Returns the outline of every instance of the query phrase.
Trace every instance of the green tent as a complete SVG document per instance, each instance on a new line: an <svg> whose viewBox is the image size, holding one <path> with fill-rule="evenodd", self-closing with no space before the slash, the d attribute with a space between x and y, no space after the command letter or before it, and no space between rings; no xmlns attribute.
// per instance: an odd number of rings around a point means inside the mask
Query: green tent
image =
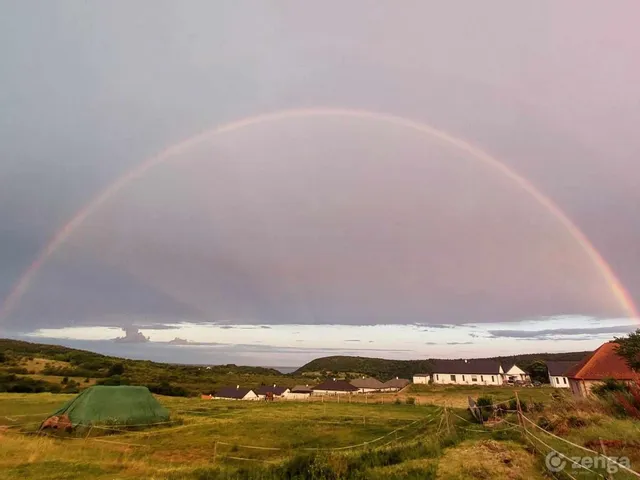
<svg viewBox="0 0 640 480"><path fill-rule="evenodd" d="M43 426L47 426L52 419L56 419L52 424L57 424L57 419L63 418L73 426L102 424L119 425L146 425L168 421L169 413L153 396L147 388L142 386L92 386L82 392L51 415L50 419L44 422Z"/></svg>

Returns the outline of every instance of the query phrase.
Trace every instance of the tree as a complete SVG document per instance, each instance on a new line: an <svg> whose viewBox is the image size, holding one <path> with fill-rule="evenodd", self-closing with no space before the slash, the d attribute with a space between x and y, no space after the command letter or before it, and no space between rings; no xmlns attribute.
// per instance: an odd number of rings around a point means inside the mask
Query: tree
<svg viewBox="0 0 640 480"><path fill-rule="evenodd" d="M640 329L637 329L635 332L631 333L626 337L620 338L616 337L615 342L618 344L617 353L624 358L631 369L640 373Z"/></svg>
<svg viewBox="0 0 640 480"><path fill-rule="evenodd" d="M124 373L125 369L123 364L121 363L115 363L110 367L108 372L108 376L121 375Z"/></svg>
<svg viewBox="0 0 640 480"><path fill-rule="evenodd" d="M526 369L530 376L532 381L538 381L542 383L548 383L549 379L547 366L545 362L541 360L536 360L529 365Z"/></svg>
<svg viewBox="0 0 640 480"><path fill-rule="evenodd" d="M5 357L4 352L0 352L0 363L4 363L5 361Z"/></svg>

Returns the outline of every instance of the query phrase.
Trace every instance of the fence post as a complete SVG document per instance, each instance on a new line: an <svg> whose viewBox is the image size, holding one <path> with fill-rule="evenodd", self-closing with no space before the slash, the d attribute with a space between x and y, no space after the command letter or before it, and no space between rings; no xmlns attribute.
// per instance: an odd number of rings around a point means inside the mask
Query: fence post
<svg viewBox="0 0 640 480"><path fill-rule="evenodd" d="M520 427L523 428L524 426L524 422L522 418L522 414L520 401L519 398L517 390L515 393L517 409L517 414Z"/></svg>

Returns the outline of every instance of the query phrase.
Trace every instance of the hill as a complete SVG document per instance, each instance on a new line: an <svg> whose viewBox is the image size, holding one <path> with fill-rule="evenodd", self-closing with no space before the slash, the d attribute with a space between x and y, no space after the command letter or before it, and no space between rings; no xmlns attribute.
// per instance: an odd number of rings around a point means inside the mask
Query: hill
<svg viewBox="0 0 640 480"><path fill-rule="evenodd" d="M287 376L272 368L238 366L233 364L210 366L179 365L140 360L131 360L108 356L88 351L53 345L40 344L8 339L0 339L0 391L21 392L25 393L49 391L54 392L75 393L81 389L94 384L118 385L122 384L145 385L153 392L168 395L186 396L212 392L219 387L238 384L250 387L274 383L290 386L301 380L291 376Z"/></svg>
<svg viewBox="0 0 640 480"><path fill-rule="evenodd" d="M342 377L347 376L351 377L363 375L376 377L383 381L394 377L409 378L418 373L431 373L434 359L418 360L390 360L386 359L351 356L330 356L316 359L295 370L294 375L337 376ZM505 366L515 363L531 373L532 367L535 363L556 360L578 361L591 352L569 352L565 353L551 353L525 354L490 358L498 360Z"/></svg>

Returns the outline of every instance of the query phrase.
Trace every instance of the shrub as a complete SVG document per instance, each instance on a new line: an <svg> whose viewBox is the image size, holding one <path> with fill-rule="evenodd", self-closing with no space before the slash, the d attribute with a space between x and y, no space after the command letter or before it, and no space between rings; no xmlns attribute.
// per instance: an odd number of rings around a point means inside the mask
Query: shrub
<svg viewBox="0 0 640 480"><path fill-rule="evenodd" d="M110 377L117 375L121 376L124 373L125 369L124 365L121 363L115 363L109 368L108 375Z"/></svg>
<svg viewBox="0 0 640 480"><path fill-rule="evenodd" d="M60 383L64 385L68 384L69 380L68 377L65 376Z"/></svg>
<svg viewBox="0 0 640 480"><path fill-rule="evenodd" d="M417 400L413 397L407 397L406 400L406 404L409 405L415 405L416 401Z"/></svg>
<svg viewBox="0 0 640 480"><path fill-rule="evenodd" d="M599 397L606 397L608 394L616 392L628 392L628 386L624 382L620 382L612 378L608 378L603 382L596 385L592 388L592 393Z"/></svg>
<svg viewBox="0 0 640 480"><path fill-rule="evenodd" d="M394 404L399 405L402 403L402 402L400 398L396 398L394 402Z"/></svg>

